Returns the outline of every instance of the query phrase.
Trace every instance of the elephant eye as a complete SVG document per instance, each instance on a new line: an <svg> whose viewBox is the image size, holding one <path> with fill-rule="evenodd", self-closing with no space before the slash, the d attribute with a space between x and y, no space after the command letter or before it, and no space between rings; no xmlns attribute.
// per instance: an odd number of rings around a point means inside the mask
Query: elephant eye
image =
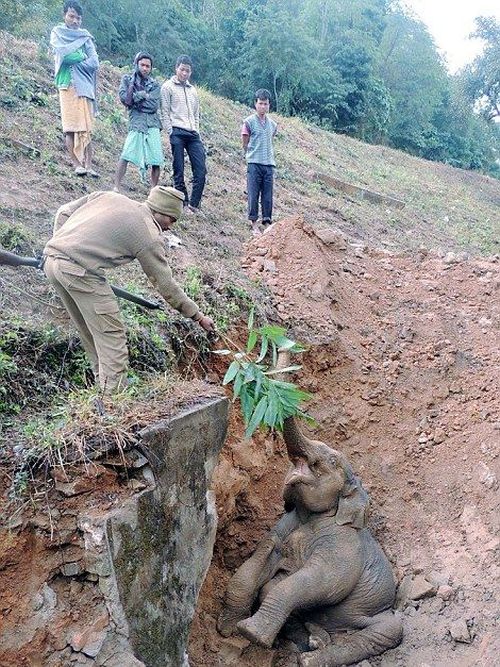
<svg viewBox="0 0 500 667"><path fill-rule="evenodd" d="M319 477L321 474L321 463L320 459L315 461L311 462L309 466L311 470L316 477Z"/></svg>

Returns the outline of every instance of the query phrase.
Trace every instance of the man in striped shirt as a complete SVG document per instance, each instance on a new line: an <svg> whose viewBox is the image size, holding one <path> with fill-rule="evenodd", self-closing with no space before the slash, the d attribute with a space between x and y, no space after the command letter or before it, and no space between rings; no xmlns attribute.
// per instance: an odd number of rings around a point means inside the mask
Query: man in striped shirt
<svg viewBox="0 0 500 667"><path fill-rule="evenodd" d="M173 175L175 188L184 193L184 212L188 214L199 210L201 200L205 184L206 173L205 150L199 134L199 99L196 89L189 81L192 71L192 61L188 56L182 55L177 58L174 76L164 83L161 89L161 116L163 129L169 134L173 161ZM193 184L191 196L189 197L184 178L184 151L186 151L190 161L193 175Z"/></svg>
<svg viewBox="0 0 500 667"><path fill-rule="evenodd" d="M273 145L273 138L277 130L277 123L268 116L270 105L270 92L265 89L260 89L255 92L254 103L256 113L249 116L244 120L241 132L243 150L246 158L247 170L248 217L254 236L260 234L262 229L258 222L259 197L261 202L262 224L264 228L271 224L273 203L273 188L275 163Z"/></svg>

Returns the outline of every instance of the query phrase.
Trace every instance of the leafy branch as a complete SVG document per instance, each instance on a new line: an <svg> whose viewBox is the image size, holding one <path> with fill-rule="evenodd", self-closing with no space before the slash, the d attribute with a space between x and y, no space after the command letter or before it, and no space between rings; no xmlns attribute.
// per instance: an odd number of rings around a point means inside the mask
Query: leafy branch
<svg viewBox="0 0 500 667"><path fill-rule="evenodd" d="M267 325L257 329L253 328L253 311L251 311L248 323L248 337L245 351L241 350L228 337L223 337L236 351L228 349L215 351L221 355L231 355L233 359L223 379L223 385L233 383L233 401L239 399L246 429L245 437L249 438L261 425L266 425L272 429L282 430L284 421L287 417L296 416L307 419L312 418L300 408L301 403L311 397L308 393L301 390L293 383L278 379L273 376L300 370L301 365L293 365L277 370L278 354L281 350L300 354L306 349L300 344L287 337L285 329L275 325Z"/></svg>

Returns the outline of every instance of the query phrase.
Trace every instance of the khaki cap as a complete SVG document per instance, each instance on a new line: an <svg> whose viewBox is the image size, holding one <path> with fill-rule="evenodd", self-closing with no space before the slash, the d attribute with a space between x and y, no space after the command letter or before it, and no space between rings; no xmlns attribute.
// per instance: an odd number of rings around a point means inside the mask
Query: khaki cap
<svg viewBox="0 0 500 667"><path fill-rule="evenodd" d="M181 216L183 208L184 194L172 187L160 186L154 186L151 190L147 199L146 200L146 204L155 211L170 216L176 220Z"/></svg>

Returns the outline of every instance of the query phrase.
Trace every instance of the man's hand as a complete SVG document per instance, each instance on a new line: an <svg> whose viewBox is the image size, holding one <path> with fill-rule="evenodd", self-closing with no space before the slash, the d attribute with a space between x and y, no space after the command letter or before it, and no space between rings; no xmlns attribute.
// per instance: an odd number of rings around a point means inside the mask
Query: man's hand
<svg viewBox="0 0 500 667"><path fill-rule="evenodd" d="M205 316L200 310L191 318L196 322L207 332L215 332L215 326L213 320L209 317Z"/></svg>
<svg viewBox="0 0 500 667"><path fill-rule="evenodd" d="M209 332L215 332L215 325L213 321L210 317L204 316L202 316L200 320L198 320L199 325L206 331Z"/></svg>

